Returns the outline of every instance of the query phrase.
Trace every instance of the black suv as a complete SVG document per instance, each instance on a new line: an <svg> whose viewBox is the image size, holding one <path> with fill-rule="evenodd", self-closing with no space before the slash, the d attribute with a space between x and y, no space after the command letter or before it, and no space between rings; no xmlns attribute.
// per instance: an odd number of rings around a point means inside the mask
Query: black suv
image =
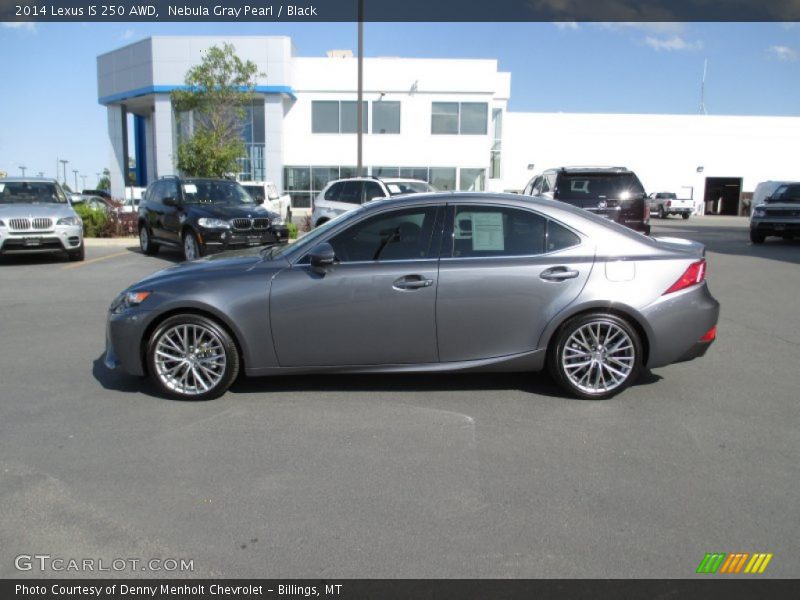
<svg viewBox="0 0 800 600"><path fill-rule="evenodd" d="M650 234L649 207L644 187L634 172L622 167L562 167L547 170L533 178L527 185L523 193L532 196L542 196L562 201L577 207L582 208L648 235Z"/></svg>
<svg viewBox="0 0 800 600"><path fill-rule="evenodd" d="M155 254L162 245L182 249L185 260L193 260L211 252L254 246L273 244L288 241L288 230L281 216L255 203L251 197L237 182L224 179L200 178L181 178L172 176L159 179L148 186L139 207L138 227L141 250L146 254Z"/></svg>

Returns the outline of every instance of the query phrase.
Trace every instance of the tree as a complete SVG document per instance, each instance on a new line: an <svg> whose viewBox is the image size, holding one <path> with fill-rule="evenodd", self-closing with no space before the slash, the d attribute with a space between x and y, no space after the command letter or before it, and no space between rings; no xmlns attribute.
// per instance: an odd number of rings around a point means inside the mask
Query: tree
<svg viewBox="0 0 800 600"><path fill-rule="evenodd" d="M193 125L190 138L179 144L177 154L177 168L187 176L221 177L228 173L238 171L238 161L244 154L245 148L242 136L245 112L244 107L252 101L256 77L262 75L254 62L241 60L235 53L234 46L226 43L220 48L216 46L209 48L200 64L189 69L185 78L186 88L173 91L171 95L173 106L177 112L191 112Z"/></svg>
<svg viewBox="0 0 800 600"><path fill-rule="evenodd" d="M104 168L102 176L97 185L97 189L101 190L105 190L109 191L111 186L110 185L110 172L108 168Z"/></svg>

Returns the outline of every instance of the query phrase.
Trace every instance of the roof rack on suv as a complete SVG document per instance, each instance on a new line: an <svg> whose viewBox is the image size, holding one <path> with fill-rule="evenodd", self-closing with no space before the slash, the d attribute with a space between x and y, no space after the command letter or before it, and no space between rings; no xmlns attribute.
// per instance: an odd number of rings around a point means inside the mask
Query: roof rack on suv
<svg viewBox="0 0 800 600"><path fill-rule="evenodd" d="M628 168L623 166L582 165L572 165L570 166L563 166L558 169L563 172L574 170L605 170L624 171L628 171Z"/></svg>

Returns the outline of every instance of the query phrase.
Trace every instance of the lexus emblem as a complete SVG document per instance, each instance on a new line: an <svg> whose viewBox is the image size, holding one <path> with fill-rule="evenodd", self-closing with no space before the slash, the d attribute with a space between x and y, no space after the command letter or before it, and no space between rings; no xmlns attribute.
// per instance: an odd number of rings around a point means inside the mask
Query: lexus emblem
<svg viewBox="0 0 800 600"><path fill-rule="evenodd" d="M607 208L607 202L603 200L600 200L598 204L598 208L603 209Z"/></svg>

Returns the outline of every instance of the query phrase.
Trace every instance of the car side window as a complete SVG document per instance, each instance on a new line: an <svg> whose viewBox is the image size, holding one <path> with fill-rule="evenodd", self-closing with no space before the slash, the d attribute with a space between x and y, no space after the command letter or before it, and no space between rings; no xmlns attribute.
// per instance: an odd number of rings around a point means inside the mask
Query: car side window
<svg viewBox="0 0 800 600"><path fill-rule="evenodd" d="M372 200L377 198L381 198L385 197L385 193L381 187L377 182L364 182L364 202L368 202Z"/></svg>
<svg viewBox="0 0 800 600"><path fill-rule="evenodd" d="M337 259L342 263L353 262L412 260L428 258L431 252L431 243L435 233L436 207L418 207L382 213L358 222L329 240Z"/></svg>
<svg viewBox="0 0 800 600"><path fill-rule="evenodd" d="M537 176L533 181L531 190L530 195L539 195L541 192L542 176Z"/></svg>
<svg viewBox="0 0 800 600"><path fill-rule="evenodd" d="M453 243L452 256L457 258L539 255L545 252L546 224L545 218L533 212L515 208L496 206L466 206L456 206L453 227Z"/></svg>
<svg viewBox="0 0 800 600"><path fill-rule="evenodd" d="M553 252L569 248L580 244L581 240L577 235L562 225L552 220L547 220L546 247L546 252Z"/></svg>
<svg viewBox="0 0 800 600"><path fill-rule="evenodd" d="M551 173L544 176L542 184L542 193L546 193L554 191L556 178L555 174Z"/></svg>
<svg viewBox="0 0 800 600"><path fill-rule="evenodd" d="M336 201L351 204L361 204L362 190L362 183L359 181L348 181L343 183L343 187Z"/></svg>
<svg viewBox="0 0 800 600"><path fill-rule="evenodd" d="M331 201L337 201L339 197L344 186L344 182L340 182L334 184L329 188L325 194L324 199Z"/></svg>
<svg viewBox="0 0 800 600"><path fill-rule="evenodd" d="M153 186L150 191L147 195L147 204L160 204L163 198L163 182L156 182Z"/></svg>

